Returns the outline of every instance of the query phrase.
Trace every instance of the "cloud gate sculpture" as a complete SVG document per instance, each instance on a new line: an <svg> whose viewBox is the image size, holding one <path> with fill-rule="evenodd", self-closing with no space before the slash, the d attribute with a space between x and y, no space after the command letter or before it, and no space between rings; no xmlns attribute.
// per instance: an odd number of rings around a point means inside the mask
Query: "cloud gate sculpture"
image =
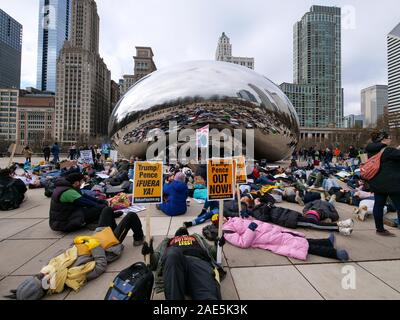
<svg viewBox="0 0 400 320"><path fill-rule="evenodd" d="M254 136L254 149L256 159L266 158L270 161L278 161L290 156L298 142L299 136L299 123L296 111L289 100L279 87L263 76L247 68L232 63L213 61L195 61L180 64L159 70L138 81L121 99L113 111L109 124L109 135L115 148L125 157L136 156L145 158L147 148L155 141L149 138L148 134L157 130L161 130L167 135L171 132L170 122L175 121L178 132L184 129L199 129L209 124L210 129L247 130L253 130Z"/></svg>

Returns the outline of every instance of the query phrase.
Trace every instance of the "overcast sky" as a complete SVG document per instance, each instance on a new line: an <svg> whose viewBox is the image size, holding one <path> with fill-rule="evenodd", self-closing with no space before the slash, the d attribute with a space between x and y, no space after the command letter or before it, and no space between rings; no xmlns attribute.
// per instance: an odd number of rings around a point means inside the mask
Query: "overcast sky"
<svg viewBox="0 0 400 320"><path fill-rule="evenodd" d="M360 89L377 84L387 84L387 59L386 36L400 21L399 0L321 0L317 1L301 0L171 0L97 0L100 22L100 53L111 71L113 79L118 82L122 75L133 73L133 56L135 52L135 46L151 46L155 55L155 64L160 68L184 61L214 59L218 39L223 31L229 36L233 45L233 55L255 57L255 71L261 73L277 84L293 81L293 26L313 4L342 7L343 14L342 47L343 86L345 91L345 114L360 113ZM23 46L21 87L36 86L37 44L39 0L0 0L0 7L23 25Z"/></svg>

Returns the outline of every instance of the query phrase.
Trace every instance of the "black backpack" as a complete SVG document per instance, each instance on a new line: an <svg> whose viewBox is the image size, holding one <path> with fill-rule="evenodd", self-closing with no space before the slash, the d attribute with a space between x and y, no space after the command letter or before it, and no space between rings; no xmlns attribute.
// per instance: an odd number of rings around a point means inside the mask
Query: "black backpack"
<svg viewBox="0 0 400 320"><path fill-rule="evenodd" d="M13 210L19 208L21 201L21 196L17 189L15 185L15 181L12 181L5 185L0 185L0 210L3 211Z"/></svg>
<svg viewBox="0 0 400 320"><path fill-rule="evenodd" d="M154 281L154 276L151 270L142 262L138 262L127 268L121 271L115 278L113 282L108 290L104 300L150 300L152 292Z"/></svg>
<svg viewBox="0 0 400 320"><path fill-rule="evenodd" d="M46 181L44 185L45 187L45 191L44 193L46 197L51 198L54 191L56 187L56 185L55 184L57 179L52 179L47 181Z"/></svg>

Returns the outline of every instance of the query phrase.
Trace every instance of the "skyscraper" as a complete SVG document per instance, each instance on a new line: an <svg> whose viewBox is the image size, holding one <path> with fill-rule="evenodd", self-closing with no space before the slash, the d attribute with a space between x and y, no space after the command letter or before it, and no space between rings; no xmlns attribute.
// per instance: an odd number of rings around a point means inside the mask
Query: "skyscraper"
<svg viewBox="0 0 400 320"><path fill-rule="evenodd" d="M388 104L388 86L384 85L377 85L361 90L361 110L364 117L364 127L375 127L379 118L384 115L384 111Z"/></svg>
<svg viewBox="0 0 400 320"><path fill-rule="evenodd" d="M130 88L132 86L138 81L142 78L151 73L157 70L156 66L153 59L154 55L151 47L146 47L136 46L136 55L132 58L134 58L134 75L124 75L120 82L120 90L121 96L125 94Z"/></svg>
<svg viewBox="0 0 400 320"><path fill-rule="evenodd" d="M389 124L391 128L400 128L400 22L389 34L387 38L388 50L388 102Z"/></svg>
<svg viewBox="0 0 400 320"><path fill-rule="evenodd" d="M341 127L343 122L343 90L341 86L341 9L336 7L312 6L309 12L305 14L301 20L294 25L294 84L284 83L280 86L291 99L299 115L301 127L325 127L332 126Z"/></svg>
<svg viewBox="0 0 400 320"><path fill-rule="evenodd" d="M99 139L107 135L107 126L110 114L110 95L111 75L99 53L99 17L97 13L97 6L95 0L72 0L72 29L70 40L65 42L57 63L56 110L55 138L62 143L80 143L87 142L91 138Z"/></svg>
<svg viewBox="0 0 400 320"><path fill-rule="evenodd" d="M0 9L0 88L11 88L20 89L21 62L22 40L22 25L15 20L10 16Z"/></svg>
<svg viewBox="0 0 400 320"><path fill-rule="evenodd" d="M37 80L36 85L39 90L55 92L56 88L56 71L57 59L65 41L69 39L71 24L71 0L40 0L39 13L38 38L37 74Z"/></svg>
<svg viewBox="0 0 400 320"><path fill-rule="evenodd" d="M232 45L230 44L230 40L225 33L224 31L218 41L218 43L215 57L216 61L224 61L228 62L233 63L247 67L251 69L254 69L254 58L240 57L236 57L232 56Z"/></svg>

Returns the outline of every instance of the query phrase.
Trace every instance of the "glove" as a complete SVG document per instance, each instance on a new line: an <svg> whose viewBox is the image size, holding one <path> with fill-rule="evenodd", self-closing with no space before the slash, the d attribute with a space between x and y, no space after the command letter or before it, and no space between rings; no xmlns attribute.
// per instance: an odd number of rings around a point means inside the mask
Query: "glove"
<svg viewBox="0 0 400 320"><path fill-rule="evenodd" d="M246 210L242 210L240 213L240 216L243 218L248 218L249 216L249 215Z"/></svg>
<svg viewBox="0 0 400 320"><path fill-rule="evenodd" d="M77 236L79 237L75 237L74 240L74 244L83 244L90 239L92 238L88 236Z"/></svg>
<svg viewBox="0 0 400 320"><path fill-rule="evenodd" d="M226 241L223 235L221 235L223 236L215 241L215 244L218 248L218 246L223 247L225 245Z"/></svg>
<svg viewBox="0 0 400 320"><path fill-rule="evenodd" d="M255 231L257 229L258 225L254 222L252 222L248 227L250 230Z"/></svg>
<svg viewBox="0 0 400 320"><path fill-rule="evenodd" d="M142 249L142 255L145 256L150 254L150 255L154 253L153 244L153 238L152 237L150 241L150 245L146 242L144 242Z"/></svg>
<svg viewBox="0 0 400 320"><path fill-rule="evenodd" d="M88 248L90 251L95 248L99 246L100 246L100 244L99 240L98 240L94 238L90 238L89 240L85 241L85 243L84 243Z"/></svg>

